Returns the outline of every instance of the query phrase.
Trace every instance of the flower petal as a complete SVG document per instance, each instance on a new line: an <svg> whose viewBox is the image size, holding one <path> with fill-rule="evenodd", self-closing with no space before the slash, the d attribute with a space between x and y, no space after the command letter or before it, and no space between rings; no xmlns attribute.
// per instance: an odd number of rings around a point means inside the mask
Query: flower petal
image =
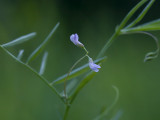
<svg viewBox="0 0 160 120"><path fill-rule="evenodd" d="M79 39L77 32L76 34L72 34L70 37L70 39L75 45L80 47L84 47L84 45L80 42L78 41Z"/></svg>
<svg viewBox="0 0 160 120"><path fill-rule="evenodd" d="M100 70L97 68L101 68L101 67L93 62L92 58L89 58L89 66L93 71L98 72Z"/></svg>

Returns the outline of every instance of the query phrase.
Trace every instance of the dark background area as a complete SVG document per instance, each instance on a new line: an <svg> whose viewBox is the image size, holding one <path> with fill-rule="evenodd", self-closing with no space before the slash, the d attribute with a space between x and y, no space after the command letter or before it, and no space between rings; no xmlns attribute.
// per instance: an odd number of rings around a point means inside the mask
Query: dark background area
<svg viewBox="0 0 160 120"><path fill-rule="evenodd" d="M49 52L48 61L46 71L44 75L48 80L52 81L69 70L69 69L84 53L83 51L75 46L70 42L69 38L72 33L78 33L81 42L85 45L93 59L95 59L97 55L110 36L112 35L116 27L133 6L137 4L140 0L100 0L98 1L82 0L14 0L0 0L0 44L8 42L20 36L33 32L37 32L37 35L34 39L22 44L7 49L16 56L17 56L19 49L25 49L23 60L24 62L30 54L45 38L56 24L58 22L60 22L60 26L55 33L52 39L45 49ZM114 88L113 90L112 85L118 86L120 93L120 97L118 102L107 118L108 120L115 115L117 111L121 110L123 114L119 120L159 120L160 109L160 96L159 92L160 78L160 66L159 57L156 59L147 63L143 62L144 57L147 52L154 51L156 46L153 40L147 36L138 34L136 35L132 35L120 36L108 50L106 54L108 58L97 75L80 93L73 104L67 120L90 120L96 117L104 106L108 107L113 102L115 95ZM64 109L64 105L41 80L28 70L16 62L3 51L0 49L0 120L58 120L63 115ZM157 0L140 24L146 22L159 18L160 4L158 0ZM30 65L38 71L40 62L43 53L36 58ZM151 32L159 38L160 38L159 32ZM142 9L142 8L133 16L132 20L135 18ZM85 59L80 65L87 62Z"/></svg>

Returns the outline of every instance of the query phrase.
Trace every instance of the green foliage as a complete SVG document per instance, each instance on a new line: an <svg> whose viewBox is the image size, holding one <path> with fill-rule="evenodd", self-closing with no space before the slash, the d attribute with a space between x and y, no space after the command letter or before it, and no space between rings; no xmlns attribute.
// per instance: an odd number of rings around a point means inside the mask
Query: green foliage
<svg viewBox="0 0 160 120"><path fill-rule="evenodd" d="M139 22L141 21L148 11L155 1L156 0L151 0L148 4L144 9L134 21L125 28L128 28L133 27L135 25Z"/></svg>
<svg viewBox="0 0 160 120"><path fill-rule="evenodd" d="M70 107L78 94L87 83L92 80L92 78L97 74L94 71L88 72L89 70L88 63L77 68L73 70L69 71L69 73L61 76L57 78L57 79L50 83L46 78L42 76L45 71L45 69L47 61L48 54L47 52L43 55L39 73L32 68L32 67L28 65L28 63L35 59L44 49L53 35L57 29L59 25L59 23L57 23L50 33L46 38L31 54L28 58L26 63L22 62L21 59L23 55L24 50L20 50L20 51L17 57L16 57L6 49L6 47L10 47L24 42L29 40L34 37L37 33L32 33L21 37L8 43L1 45L0 46L1 49L3 50L10 56L19 63L32 72L44 82L63 102L66 106L66 109L64 115L64 120L68 119L67 118ZM140 25L136 27L133 26L137 24L137 23L141 21L144 16L145 16L149 9L151 7L155 0L151 0L148 4L135 20L128 25L127 24L130 19L139 9L143 4L147 2L147 0L141 0L126 16L122 21L118 27L116 28L115 32L102 48L98 55L96 60L93 62L100 65L106 58L107 57L103 57L108 49L110 47L117 37L123 34L138 33L140 33L148 35L154 39L156 43L157 47L156 51L147 53L144 60L145 62L153 59L157 57L159 53L159 45L158 40L156 37L149 33L143 31L160 30L160 21L159 19L154 21L149 22L145 24ZM74 79L80 75L85 74L83 73L88 73L83 78L81 82L77 85L77 82L72 82L68 85L67 86L67 90L66 96L64 96L65 90L65 84L63 93L58 92L55 85L59 84L64 82L64 85L68 79L69 80ZM118 100L119 96L119 91L117 87L113 86L116 92L116 97L110 107L105 109L102 113L95 118L95 120L99 120L103 118L108 115L109 111L114 107ZM68 93L71 91L69 90L72 90L72 94L68 98ZM85 48L87 54L83 57L82 58L82 59L87 56L90 57L88 56L88 52ZM78 65L79 61L75 63ZM72 89L75 87L75 90ZM75 67L73 64L73 68Z"/></svg>

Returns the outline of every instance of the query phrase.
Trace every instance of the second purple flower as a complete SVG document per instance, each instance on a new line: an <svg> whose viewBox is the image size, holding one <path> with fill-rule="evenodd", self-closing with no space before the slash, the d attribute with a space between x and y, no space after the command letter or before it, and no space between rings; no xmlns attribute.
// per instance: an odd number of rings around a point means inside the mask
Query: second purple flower
<svg viewBox="0 0 160 120"><path fill-rule="evenodd" d="M92 58L89 58L89 66L93 71L98 72L99 71L99 67L100 69L101 67L93 62Z"/></svg>

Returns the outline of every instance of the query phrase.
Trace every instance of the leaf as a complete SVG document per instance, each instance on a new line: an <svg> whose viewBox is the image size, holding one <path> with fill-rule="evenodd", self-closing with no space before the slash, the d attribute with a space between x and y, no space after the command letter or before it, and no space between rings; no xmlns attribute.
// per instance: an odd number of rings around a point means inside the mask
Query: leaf
<svg viewBox="0 0 160 120"><path fill-rule="evenodd" d="M133 7L123 20L117 30L118 30L118 31L122 29L130 19L139 8L146 2L148 1L146 0L142 0L134 7Z"/></svg>
<svg viewBox="0 0 160 120"><path fill-rule="evenodd" d="M59 23L57 23L55 27L54 27L50 33L46 38L40 45L40 46L35 49L31 54L28 59L27 62L28 63L35 59L43 50L51 38L58 27L59 25Z"/></svg>
<svg viewBox="0 0 160 120"><path fill-rule="evenodd" d="M88 64L86 64L78 68L73 70L70 74L70 75L67 80L67 81L82 74L89 70L90 68L89 69ZM54 85L52 84L58 84L64 82L67 76L67 74L65 74L61 76L55 80L50 84ZM103 57L101 58L100 58L94 61L96 64L103 62L106 58L107 57Z"/></svg>
<svg viewBox="0 0 160 120"><path fill-rule="evenodd" d="M122 35L124 33L134 32L143 31L151 31L160 30L160 19L158 19L153 21L137 26L138 27L133 27L128 29L126 28L121 30Z"/></svg>
<svg viewBox="0 0 160 120"><path fill-rule="evenodd" d="M36 33L34 32L29 34L28 34L20 37L10 42L3 44L2 47L9 47L17 45L27 41L31 39L36 36Z"/></svg>
<svg viewBox="0 0 160 120"><path fill-rule="evenodd" d="M44 73L46 66L47 58L48 56L48 52L45 52L42 59L40 70L39 74L42 75Z"/></svg>
<svg viewBox="0 0 160 120"><path fill-rule="evenodd" d="M18 55L17 57L18 61L19 59L20 61L23 56L24 50L22 50L24 49L20 50Z"/></svg>
<svg viewBox="0 0 160 120"><path fill-rule="evenodd" d="M126 27L127 28L133 27L134 25L141 21L148 11L155 1L156 0L151 0L148 4L139 15L133 22Z"/></svg>

